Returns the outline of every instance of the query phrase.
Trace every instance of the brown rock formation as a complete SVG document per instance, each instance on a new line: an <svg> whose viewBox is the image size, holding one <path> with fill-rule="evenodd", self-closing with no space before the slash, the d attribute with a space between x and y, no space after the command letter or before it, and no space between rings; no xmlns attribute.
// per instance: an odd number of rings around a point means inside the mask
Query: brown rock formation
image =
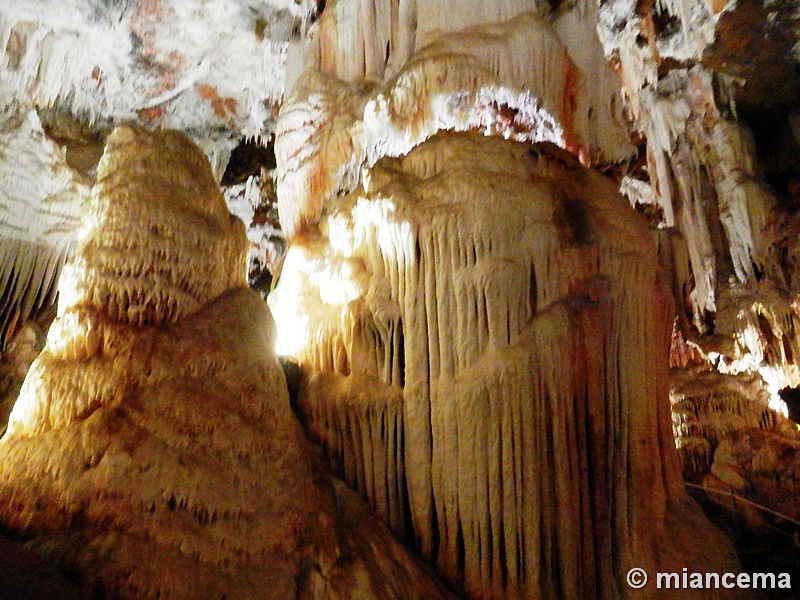
<svg viewBox="0 0 800 600"><path fill-rule="evenodd" d="M666 291L659 285L656 246L644 225L605 178L543 145L528 145L474 133L440 133L399 159L382 159L362 176L363 189L328 204L320 235L297 238L289 251L280 283L272 298L281 335L300 342L297 356L312 375L299 399L311 429L333 460L394 526L406 497L384 492L406 487L411 529L423 555L473 597L577 598L625 595L624 573L634 565L665 570L690 565L709 569L727 564L732 550L685 499L669 424L667 361L671 323ZM688 541L690 529L714 540L717 556L700 556Z"/></svg>
<svg viewBox="0 0 800 600"><path fill-rule="evenodd" d="M380 528L372 533L377 550L365 558L347 540L352 533L338 524L334 494L326 477L317 469L289 405L284 375L273 354L272 318L260 297L245 287L245 235L242 223L228 214L203 154L180 133L151 134L124 127L110 135L76 254L61 285L59 312L46 346L30 372L0 447L0 516L3 526L30 540L30 545L78 572L102 592L130 598L348 598L357 593L385 597L441 597L441 590Z"/></svg>
<svg viewBox="0 0 800 600"><path fill-rule="evenodd" d="M709 497L722 506L756 526L777 526L789 531L797 531L800 526L800 433L783 433L753 428L742 428L728 434L719 445L714 455L714 461L709 474L704 477L703 484L710 492Z"/></svg>
<svg viewBox="0 0 800 600"><path fill-rule="evenodd" d="M688 480L701 480L710 470L717 447L729 432L751 428L786 431L786 419L769 406L770 396L759 377L723 374L707 366L672 371L670 398L672 405L673 427L677 447L683 463L684 477Z"/></svg>

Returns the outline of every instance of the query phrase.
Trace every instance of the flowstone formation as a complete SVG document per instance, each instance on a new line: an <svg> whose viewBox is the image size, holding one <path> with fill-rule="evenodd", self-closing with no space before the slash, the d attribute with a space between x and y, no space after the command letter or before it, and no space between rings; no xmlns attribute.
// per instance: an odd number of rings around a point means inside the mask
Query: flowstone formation
<svg viewBox="0 0 800 600"><path fill-rule="evenodd" d="M273 353L273 324L265 303L245 285L246 244L244 225L228 213L204 155L179 132L151 133L122 126L109 137L75 255L61 280L58 313L43 351L30 370L0 446L0 523L36 550L75 572L100 594L130 598L263 598L444 597L445 593L382 528L371 526L369 555L352 538L360 529L339 523L336 494L327 476L317 467L290 408L284 375ZM339 495L345 523L361 509L353 500Z"/></svg>
<svg viewBox="0 0 800 600"><path fill-rule="evenodd" d="M383 158L363 173L355 192L327 202L318 229L306 228L290 247L278 286L270 298L279 328L279 345L293 351L307 374L298 402L309 430L347 481L363 493L398 533L411 537L427 560L471 597L577 598L626 596L625 572L634 565L658 571L734 569L730 546L685 498L669 423L667 358L672 320L667 290L659 284L656 240L604 176L582 167L576 158L548 142L531 145L473 133L442 132L398 158ZM705 539L702 555L692 539Z"/></svg>
<svg viewBox="0 0 800 600"><path fill-rule="evenodd" d="M401 156L440 130L482 130L490 134L525 141L551 141L590 162L628 159L633 151L621 111L621 100L613 71L602 61L600 44L591 36L583 40L575 23L569 24L523 2L500 3L484 1L441 4L435 12L420 2L420 21L411 23L401 18L399 23L380 22L377 40L394 30L395 42L417 35L417 48L392 45L395 56L371 55L374 50L370 28L349 29L362 3L334 2L324 11L317 32L321 48L336 46L342 51L313 57L315 45L310 45L310 64L300 77L282 107L276 129L277 191L281 227L289 240L307 224L316 224L327 198L351 191L358 184L360 168L372 166L382 156ZM360 53L367 53L363 65L372 65L388 78L383 82L371 80L371 69L363 73L348 68ZM472 19L481 11L506 14L500 20L477 25ZM591 22L592 8L586 7L578 23ZM401 58L405 61L397 74L391 65ZM425 30L427 26L438 30L438 37Z"/></svg>

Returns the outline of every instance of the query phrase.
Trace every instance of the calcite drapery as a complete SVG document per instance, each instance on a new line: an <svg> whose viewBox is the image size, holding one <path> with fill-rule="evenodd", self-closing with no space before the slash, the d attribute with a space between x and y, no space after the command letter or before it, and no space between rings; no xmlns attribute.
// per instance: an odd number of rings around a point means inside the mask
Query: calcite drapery
<svg viewBox="0 0 800 600"><path fill-rule="evenodd" d="M609 182L551 144L527 145L473 133L440 133L399 159L383 159L362 175L363 189L328 203L319 234L300 236L289 250L280 283L270 299L282 335L302 341L296 355L312 376L299 400L311 427L337 465L362 487L389 522L405 509L402 494L393 505L375 491L407 488L411 530L421 551L449 578L477 597L521 596L582 598L592 594L623 595L623 573L632 565L701 564L680 531L667 533L666 521L698 521L685 502L669 425L666 372L671 318L658 280L655 244L642 221L628 209ZM379 448L387 439L375 434L393 426L399 390L403 389L403 444ZM724 553L731 549L699 520L699 524ZM376 465L374 458L388 451L396 457ZM402 457L403 468L384 468Z"/></svg>
<svg viewBox="0 0 800 600"><path fill-rule="evenodd" d="M67 167L64 152L46 136L35 110L13 99L9 91L0 83L0 227L0 350L4 350L9 336L37 312L53 303L61 268L72 252L82 206L88 197L89 187Z"/></svg>
<svg viewBox="0 0 800 600"><path fill-rule="evenodd" d="M281 110L276 136L278 199L282 229L289 240L307 224L314 224L322 212L322 203L337 193L351 191L357 185L360 168L374 164L382 156L401 156L439 130L481 129L493 135L533 141L551 141L583 155L586 160L624 160L633 152L622 116L618 91L609 85L608 67L580 56L579 66L573 60L570 45L561 41L554 26L537 11L517 13L515 17L499 23L489 23L442 35L417 51L392 78L380 85L371 80L348 83L350 72L340 73L336 64L322 65L323 71L309 69L301 76ZM330 14L349 13L356 6L335 4ZM333 26L346 46L352 33ZM582 69L595 69L596 73L585 74Z"/></svg>
<svg viewBox="0 0 800 600"><path fill-rule="evenodd" d="M273 353L273 323L263 300L245 286L245 227L228 213L202 152L177 132L148 133L123 126L109 137L76 255L62 281L58 315L43 350L30 371L0 447L0 521L5 529L21 534L33 546L84 577L103 593L130 598L349 598L358 596L440 598L448 595L380 526L357 534L337 523L337 501L326 477L313 460L290 408L284 375ZM351 522L359 504L343 496L344 517ZM352 535L371 540L362 546Z"/></svg>

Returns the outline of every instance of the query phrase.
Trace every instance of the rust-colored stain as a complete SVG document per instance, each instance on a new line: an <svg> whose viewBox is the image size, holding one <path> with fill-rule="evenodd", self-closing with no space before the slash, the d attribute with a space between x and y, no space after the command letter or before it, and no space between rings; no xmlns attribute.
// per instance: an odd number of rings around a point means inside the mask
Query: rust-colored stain
<svg viewBox="0 0 800 600"><path fill-rule="evenodd" d="M574 125L574 118L578 103L578 73L577 68L570 58L565 54L563 58L562 67L565 76L564 81L564 87L561 99L561 105L559 108L559 119L562 123L565 147L570 152L577 155L581 149L581 141Z"/></svg>
<svg viewBox="0 0 800 600"><path fill-rule="evenodd" d="M235 98L229 97L221 97L213 87L205 84L201 84L197 86L199 97L210 101L213 110L216 116L220 118L225 119L230 116L235 116L237 113L237 102Z"/></svg>
<svg viewBox="0 0 800 600"><path fill-rule="evenodd" d="M212 100L219 97L216 90L210 86L203 84L198 85L198 92L201 98Z"/></svg>
<svg viewBox="0 0 800 600"><path fill-rule="evenodd" d="M224 106L228 113L235 116L237 109L237 102L234 98L230 97L228 98L224 98L223 101Z"/></svg>
<svg viewBox="0 0 800 600"><path fill-rule="evenodd" d="M139 118L145 121L152 121L160 117L165 113L164 108L158 106L154 107L140 109L137 113Z"/></svg>
<svg viewBox="0 0 800 600"><path fill-rule="evenodd" d="M709 0L710 9L714 15L719 14L724 8L729 0Z"/></svg>
<svg viewBox="0 0 800 600"><path fill-rule="evenodd" d="M254 31L256 39L259 43L263 42L265 39L265 34L268 22L263 18L258 18L255 23Z"/></svg>
<svg viewBox="0 0 800 600"><path fill-rule="evenodd" d="M91 77L96 83L98 88L101 87L105 80L105 76L103 72L99 66L95 66L91 72Z"/></svg>

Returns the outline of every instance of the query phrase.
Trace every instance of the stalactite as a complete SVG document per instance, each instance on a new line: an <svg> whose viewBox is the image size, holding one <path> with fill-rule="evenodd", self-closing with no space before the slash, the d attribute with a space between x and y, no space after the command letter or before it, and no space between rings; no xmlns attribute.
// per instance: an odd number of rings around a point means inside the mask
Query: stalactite
<svg viewBox="0 0 800 600"><path fill-rule="evenodd" d="M6 130L0 146L0 221L3 225L0 242L0 345L4 348L10 335L31 316L54 302L57 282L63 265L72 252L82 208L88 198L89 186L68 168L63 151L46 138L37 114L4 96L0 99L3 125Z"/></svg>
<svg viewBox="0 0 800 600"><path fill-rule="evenodd" d="M599 8L598 31L607 56L619 65L626 101L638 128L647 138L648 170L655 197L662 207L664 225L677 226L687 242L695 287L691 294L694 325L700 333L706 332L717 308L717 285L728 260L739 283L755 284L756 272L764 269L762 229L775 202L771 193L758 182L754 166L755 151L748 131L737 120L731 76L707 70L700 59L715 40L715 28L720 15L734 6L712 7L708 3L665 0L637 5L626 0L609 0Z"/></svg>
<svg viewBox="0 0 800 600"><path fill-rule="evenodd" d="M671 339L669 359L670 363L670 368L684 368L701 365L708 365L708 357L701 347L695 341L685 340L676 320L673 330Z"/></svg>
<svg viewBox="0 0 800 600"><path fill-rule="evenodd" d="M639 102L648 107L646 123L648 142L648 162L655 193L663 212L665 225L676 225L687 241L695 285L692 295L696 326L701 331L706 330L701 318L704 312L716 313L716 288L719 263L727 254L740 283L755 282L755 269L761 267L761 233L775 199L757 180L754 168L754 147L746 129L734 122L724 119L715 104L710 74L696 67L688 71L675 71L659 83L659 93L643 90Z"/></svg>
<svg viewBox="0 0 800 600"><path fill-rule="evenodd" d="M50 0L9 5L0 8L0 84L14 90L19 97L39 108L55 107L92 123L100 121L135 123L149 127L180 129L190 135L203 147L214 166L225 165L231 142L245 136L264 136L273 126L278 106L284 97L288 45L294 31L305 32L317 7L317 0L271 0L250 6L226 0L193 5L173 0L154 2L123 2L104 5L91 2L64 3Z"/></svg>
<svg viewBox="0 0 800 600"><path fill-rule="evenodd" d="M342 474L343 480L366 499L401 540L406 536L407 504L403 447L403 415L402 388L385 386L372 377L356 374L343 376L330 370L313 375L306 383L301 398L301 411L307 421L307 430L313 440L322 445L335 471Z"/></svg>
<svg viewBox="0 0 800 600"><path fill-rule="evenodd" d="M508 2L495 2L490 0L449 2L438 0L419 2L415 0L363 0L356 2L333 0L328 2L319 21L312 29L306 68L317 69L350 82L394 76L413 54L443 33L453 32L472 26L508 20L524 12L541 10L536 0L515 0Z"/></svg>
<svg viewBox="0 0 800 600"><path fill-rule="evenodd" d="M401 156L439 130L481 129L493 135L533 141L551 141L579 154L620 160L631 153L617 109L616 92L601 86L589 86L550 24L535 13L525 13L502 23L478 26L439 38L418 51L393 79L377 87L364 89L310 69L301 77L280 113L276 147L278 166L278 196L282 227L289 240L306 224L313 224L320 218L323 202L342 192L352 191L358 183L360 168L371 165L384 156Z"/></svg>

